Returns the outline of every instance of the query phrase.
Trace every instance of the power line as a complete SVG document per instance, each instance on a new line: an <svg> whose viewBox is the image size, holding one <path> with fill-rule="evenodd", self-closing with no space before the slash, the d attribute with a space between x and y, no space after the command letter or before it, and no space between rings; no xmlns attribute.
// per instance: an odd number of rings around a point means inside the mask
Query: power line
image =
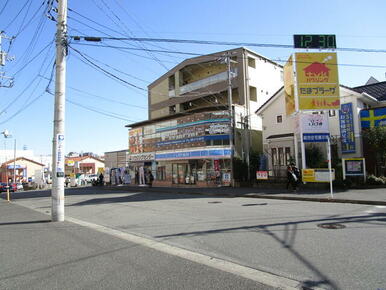
<svg viewBox="0 0 386 290"><path fill-rule="evenodd" d="M72 47L72 46L68 46L84 59L88 64L97 69L101 71L105 74L129 86L143 91L148 91L144 88L140 87L125 80L117 76L97 65L90 60L82 53L78 50Z"/></svg>
<svg viewBox="0 0 386 290"><path fill-rule="evenodd" d="M115 49L136 50L143 50L139 48L126 47L122 46L116 46L97 44L85 43L79 42L75 42L72 44L87 46L95 47L110 48ZM204 57L207 55L198 53L190 52L178 51L164 50L149 50L155 52L160 52L174 54L178 54L190 56L199 56ZM357 64L341 63L337 63L335 64L330 64L333 65L346 66L359 67L380 68L386 68L386 65L375 65ZM275 59L269 59L275 62L287 63L287 60L277 59L273 58ZM301 61L292 61L295 63L311 63L313 62ZM208 58L213 59L213 56L208 56Z"/></svg>
<svg viewBox="0 0 386 290"><path fill-rule="evenodd" d="M99 38L99 41L106 40L117 40L121 41L123 40L127 41L154 42L178 43L185 44L197 44L214 45L237 46L250 46L255 47L278 48L289 48L293 49L293 45L281 44L258 43L240 42L217 41L203 40L195 40L179 39L157 38L152 38L130 37L126 38L118 37L93 37L95 41ZM356 48L345 48L341 47L335 49L338 51L365 52L386 53L386 49L378 49ZM80 36L70 36L70 38L80 39Z"/></svg>
<svg viewBox="0 0 386 290"><path fill-rule="evenodd" d="M119 119L125 121L133 122L137 122L137 121L117 116L117 114L109 112L104 112L94 108L92 108L88 106L83 105L73 101L67 98L66 101L72 104L87 110L100 114L114 118Z"/></svg>

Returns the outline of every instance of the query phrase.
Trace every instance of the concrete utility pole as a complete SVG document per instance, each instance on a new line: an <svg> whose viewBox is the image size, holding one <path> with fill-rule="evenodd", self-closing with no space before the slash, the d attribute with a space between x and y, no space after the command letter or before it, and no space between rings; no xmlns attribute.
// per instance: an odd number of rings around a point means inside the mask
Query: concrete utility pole
<svg viewBox="0 0 386 290"><path fill-rule="evenodd" d="M65 146L64 124L65 118L65 94L66 72L67 40L67 0L58 0L58 14L56 40L56 68L55 91L54 123L53 138L53 149L52 160L53 172L52 195L52 207L51 211L52 221L64 221L64 179L65 175L64 170Z"/></svg>
<svg viewBox="0 0 386 290"><path fill-rule="evenodd" d="M3 51L2 48L2 39L8 39L12 41L13 38L11 37L7 37L4 32L5 31L0 31L0 66L5 66L5 64L7 60L12 60L12 58L10 59L6 56L8 55L7 52ZM4 76L4 72L0 72L0 87L9 88L11 88L13 85L13 78ZM2 80L4 79L7 80L8 84L2 84Z"/></svg>
<svg viewBox="0 0 386 290"><path fill-rule="evenodd" d="M231 70L231 57L229 51L226 58L227 62L227 68L228 88L228 100L230 119L230 128L229 137L231 152L230 160L231 172L231 178L230 182L232 187L234 186L234 169L233 162L235 146L234 145L234 129L233 112L233 108L232 103L233 105L232 91Z"/></svg>

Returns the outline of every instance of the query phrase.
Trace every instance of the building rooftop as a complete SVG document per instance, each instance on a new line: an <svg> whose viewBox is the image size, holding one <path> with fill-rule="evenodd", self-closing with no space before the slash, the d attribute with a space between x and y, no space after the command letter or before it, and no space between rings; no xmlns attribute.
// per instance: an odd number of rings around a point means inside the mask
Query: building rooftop
<svg viewBox="0 0 386 290"><path fill-rule="evenodd" d="M386 81L384 81L382 82L372 83L372 84L360 86L352 88L352 90L353 90L359 93L366 93L377 99L379 101L386 101Z"/></svg>

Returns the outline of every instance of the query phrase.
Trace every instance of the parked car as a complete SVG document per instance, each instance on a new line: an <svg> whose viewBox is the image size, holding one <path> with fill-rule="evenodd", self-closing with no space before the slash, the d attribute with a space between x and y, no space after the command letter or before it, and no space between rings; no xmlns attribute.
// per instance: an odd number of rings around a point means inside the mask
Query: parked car
<svg viewBox="0 0 386 290"><path fill-rule="evenodd" d="M85 179L87 183L92 183L93 181L97 181L98 179L98 175L96 174L90 174L86 176Z"/></svg>
<svg viewBox="0 0 386 290"><path fill-rule="evenodd" d="M19 191L24 189L23 184L21 183L17 183L17 190Z"/></svg>
<svg viewBox="0 0 386 290"><path fill-rule="evenodd" d="M8 186L9 187L9 191L12 192L16 192L18 190L17 185L16 183L10 183ZM5 192L7 191L7 184L5 183L0 183L0 190L1 192Z"/></svg>

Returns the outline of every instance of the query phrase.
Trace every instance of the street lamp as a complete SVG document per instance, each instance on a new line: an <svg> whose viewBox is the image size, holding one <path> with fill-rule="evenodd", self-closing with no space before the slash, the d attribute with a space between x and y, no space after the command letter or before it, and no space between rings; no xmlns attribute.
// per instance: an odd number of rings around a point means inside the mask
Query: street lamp
<svg viewBox="0 0 386 290"><path fill-rule="evenodd" d="M7 200L9 203L10 199L9 186L8 174L8 170L6 162L7 162L6 142L7 137L8 138L11 138L12 136L6 128L4 131L0 133L1 134L3 134L4 138L4 146L5 160L4 165L5 163L6 180L7 196ZM17 160L14 160L14 179L15 177L15 161ZM16 152L16 141L15 143L15 147L14 156Z"/></svg>

